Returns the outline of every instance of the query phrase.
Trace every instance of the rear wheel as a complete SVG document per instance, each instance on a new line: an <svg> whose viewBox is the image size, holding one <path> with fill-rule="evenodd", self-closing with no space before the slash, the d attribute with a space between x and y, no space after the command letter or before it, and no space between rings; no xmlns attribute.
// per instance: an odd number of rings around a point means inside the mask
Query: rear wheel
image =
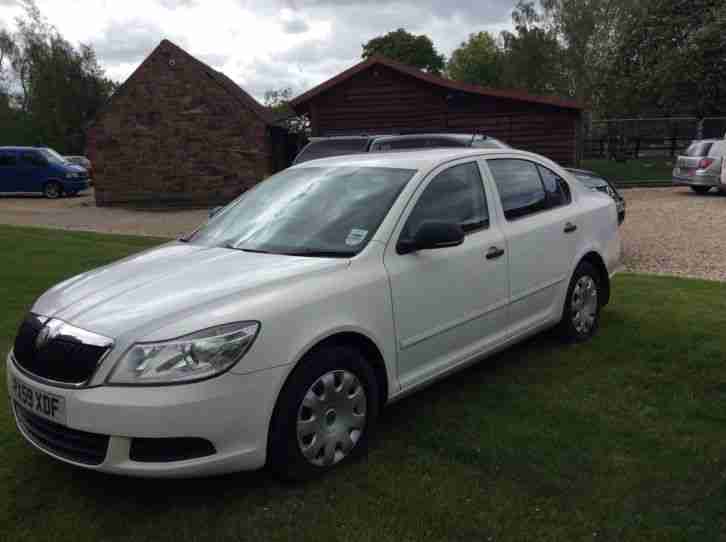
<svg viewBox="0 0 726 542"><path fill-rule="evenodd" d="M278 400L272 420L268 450L268 463L272 470L284 479L300 481L311 479L321 475L339 465L364 455L378 415L379 393L375 375L370 365L356 349L343 345L329 345L311 352L291 374Z"/></svg>
<svg viewBox="0 0 726 542"><path fill-rule="evenodd" d="M62 188L59 182L53 181L49 181L44 187L44 196L49 199L55 199L59 198L62 194Z"/></svg>
<svg viewBox="0 0 726 542"><path fill-rule="evenodd" d="M712 187L706 186L691 186L691 189L698 194L705 194L709 192L710 191Z"/></svg>
<svg viewBox="0 0 726 542"><path fill-rule="evenodd" d="M563 313L563 318L560 324L560 330L564 339L570 342L583 342L591 338L597 330L599 322L599 314L603 297L602 286L602 279L597 269L587 261L580 263L576 269L569 286Z"/></svg>

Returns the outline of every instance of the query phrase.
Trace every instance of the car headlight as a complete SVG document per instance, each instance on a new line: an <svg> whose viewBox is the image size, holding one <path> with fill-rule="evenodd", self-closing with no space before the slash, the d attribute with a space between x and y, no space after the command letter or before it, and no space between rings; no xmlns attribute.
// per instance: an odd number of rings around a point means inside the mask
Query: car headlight
<svg viewBox="0 0 726 542"><path fill-rule="evenodd" d="M74 172L68 172L70 173L66 173L66 178L69 179L74 179L79 177L79 174Z"/></svg>
<svg viewBox="0 0 726 542"><path fill-rule="evenodd" d="M134 344L117 364L108 379L108 384L141 385L183 383L208 378L227 370L240 360L249 349L257 336L260 326L259 322L242 322L214 327L172 340L165 341Z"/></svg>

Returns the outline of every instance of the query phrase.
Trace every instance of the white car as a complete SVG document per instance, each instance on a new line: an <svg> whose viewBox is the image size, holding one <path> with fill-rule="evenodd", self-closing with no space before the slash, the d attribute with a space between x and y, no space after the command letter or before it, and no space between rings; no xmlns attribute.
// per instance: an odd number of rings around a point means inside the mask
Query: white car
<svg viewBox="0 0 726 542"><path fill-rule="evenodd" d="M8 387L19 432L36 448L67 463L113 473L144 476L194 476L270 466L283 477L309 479L364 452L381 407L439 378L558 323L567 339L581 342L596 333L600 309L610 298L610 277L619 261L618 215L613 199L584 187L558 165L538 155L515 150L443 149L412 152L357 155L306 162L273 176L238 198L190 236L64 281L40 296L22 325L7 361Z"/></svg>

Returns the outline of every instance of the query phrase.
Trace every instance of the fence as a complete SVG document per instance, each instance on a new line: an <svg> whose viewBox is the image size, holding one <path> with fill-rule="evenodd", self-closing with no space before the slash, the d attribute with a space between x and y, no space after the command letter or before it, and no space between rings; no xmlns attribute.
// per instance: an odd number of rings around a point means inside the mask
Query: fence
<svg viewBox="0 0 726 542"><path fill-rule="evenodd" d="M616 119L593 121L584 129L583 153L585 158L605 158L612 159L672 157L688 146L694 139L715 138L722 138L726 136L726 117L697 118L693 117L673 117L669 118Z"/></svg>

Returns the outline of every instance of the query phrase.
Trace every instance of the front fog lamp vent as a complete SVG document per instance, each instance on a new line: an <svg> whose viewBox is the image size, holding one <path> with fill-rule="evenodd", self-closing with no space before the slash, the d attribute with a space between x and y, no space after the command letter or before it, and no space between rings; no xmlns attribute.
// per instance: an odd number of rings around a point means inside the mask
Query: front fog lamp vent
<svg viewBox="0 0 726 542"><path fill-rule="evenodd" d="M184 438L133 438L130 449L130 459L139 462L172 462L198 458L212 455L217 452L211 442L202 438L182 437Z"/></svg>

